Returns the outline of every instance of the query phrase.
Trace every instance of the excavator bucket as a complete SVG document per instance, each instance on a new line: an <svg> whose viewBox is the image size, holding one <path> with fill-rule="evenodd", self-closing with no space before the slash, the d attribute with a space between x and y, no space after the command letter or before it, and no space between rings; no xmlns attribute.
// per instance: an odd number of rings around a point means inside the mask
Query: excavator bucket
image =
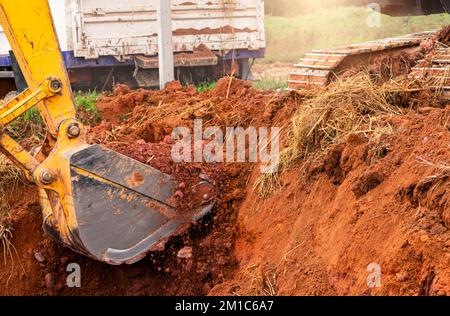
<svg viewBox="0 0 450 316"><path fill-rule="evenodd" d="M94 145L76 153L70 158L72 191L79 240L89 255L101 261L112 264L133 263L142 258L147 252L159 249L164 242L171 236L178 234L193 221L197 221L212 209L212 204L201 205L197 208L192 210L177 210L171 203L171 199L178 188L178 184L167 174L110 150L105 149L98 145ZM202 184L212 189L210 184L203 182Z"/></svg>
<svg viewBox="0 0 450 316"><path fill-rule="evenodd" d="M77 118L69 79L55 33L48 0L0 0L0 21L29 87L12 100L0 107L0 151L9 157L25 174L28 179L37 185L44 219L44 230L77 252L109 264L131 264L143 258L149 251L162 249L170 237L184 232L192 222L200 219L212 209L214 192L211 184L199 178L189 189L194 191L187 207L180 207L176 192L179 186L172 177L137 161L97 145L90 146L86 143L84 126ZM46 142L34 156L25 150L7 134L6 126L35 105L38 109L48 130Z"/></svg>

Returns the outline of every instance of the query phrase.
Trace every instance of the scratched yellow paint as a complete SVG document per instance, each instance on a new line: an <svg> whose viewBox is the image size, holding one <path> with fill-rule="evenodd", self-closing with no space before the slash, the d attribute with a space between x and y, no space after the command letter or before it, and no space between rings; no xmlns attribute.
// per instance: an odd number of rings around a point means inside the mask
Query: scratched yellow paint
<svg viewBox="0 0 450 316"><path fill-rule="evenodd" d="M67 131L69 124L79 124L81 130L83 126L76 119L76 113L70 83L54 28L50 8L47 0L0 0L0 21L28 85L28 89L13 100L0 108L0 150L4 153L25 172L29 179L35 182L39 188L39 196L43 211L44 218L56 223L61 238L65 243L70 244L70 231L76 230L77 225L72 194L69 155L87 147L83 132L75 139L70 138ZM39 162L4 132L4 127L33 106L37 106L39 111L47 126L49 131L57 141L54 149L44 161ZM54 181L50 184L45 185L41 179L44 169L54 176ZM57 82L56 86L51 84Z"/></svg>
<svg viewBox="0 0 450 316"><path fill-rule="evenodd" d="M58 125L64 120L70 118L75 118L76 115L70 83L54 28L49 5L47 0L0 0L0 21L30 89L34 91L49 77L55 77L60 79L63 83L62 92L58 95L52 98L45 100L37 106L50 131L53 135L57 134Z"/></svg>

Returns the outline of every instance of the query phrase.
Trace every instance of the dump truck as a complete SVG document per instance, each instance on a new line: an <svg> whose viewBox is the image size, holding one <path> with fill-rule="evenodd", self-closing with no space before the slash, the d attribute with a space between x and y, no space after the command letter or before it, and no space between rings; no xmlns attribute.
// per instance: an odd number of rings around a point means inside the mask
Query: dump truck
<svg viewBox="0 0 450 316"><path fill-rule="evenodd" d="M157 0L49 0L50 6L53 16L55 27L70 80L74 89L106 89L117 83L125 83L133 87L151 87L159 85L158 72ZM198 0L192 1L172 0L172 19L175 78L185 83L198 83L215 80L227 73L233 72L238 77L247 78L252 59L265 57L264 0L235 0L231 1L215 0ZM8 91L17 90L21 91L27 87L3 30L0 35L0 95L5 95Z"/></svg>
<svg viewBox="0 0 450 316"><path fill-rule="evenodd" d="M450 0L400 0L402 1L394 0L367 0L366 3L367 5L372 4L376 4L380 6L382 13L393 16L425 15L441 13L446 13L450 12Z"/></svg>

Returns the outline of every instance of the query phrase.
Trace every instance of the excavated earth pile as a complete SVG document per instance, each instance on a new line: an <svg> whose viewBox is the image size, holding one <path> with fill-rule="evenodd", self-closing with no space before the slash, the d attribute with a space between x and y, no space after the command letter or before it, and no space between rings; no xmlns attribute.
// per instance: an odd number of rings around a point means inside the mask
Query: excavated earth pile
<svg viewBox="0 0 450 316"><path fill-rule="evenodd" d="M119 85L111 95L104 94L97 103L104 120L97 126L89 128L88 138L91 143L99 143L172 175L181 183L178 195L181 201L189 201L190 179L198 177L207 178L217 187L216 207L211 216L196 224L185 234L172 238L163 251L150 254L136 265L115 267L105 265L74 253L45 236L41 228L42 220L35 190L32 186L21 185L10 195L11 215L8 221L13 235L9 252L0 249L0 255L7 260L0 263L0 294L19 295L208 295L350 295L450 295L450 205L449 201L450 109L437 103L435 108L430 108L429 93L417 96L412 107L403 98L401 112L383 118L391 130L374 140L361 133L351 133L344 141L334 145L319 159L300 161L282 173L272 192L264 199L254 188L261 176L257 163L174 163L171 157L173 128L183 126L192 128L195 119L202 119L203 126L234 127L284 127L283 131L288 131L292 117L312 95L308 93L263 92L253 89L248 82L223 77L212 91L200 93L193 88L183 88L175 82L162 91L132 90ZM67 266L71 262L81 266L81 288L66 287ZM374 267L380 269L381 287L370 287L366 281ZM286 132L282 137L282 147L288 145L289 139ZM192 146L205 146L208 142L202 141Z"/></svg>
<svg viewBox="0 0 450 316"><path fill-rule="evenodd" d="M6 223L13 229L10 251L0 250L1 258L5 257L0 273L0 294L13 295L206 295L216 285L232 277L237 265L234 255L237 210L245 195L245 190L253 165L249 163L214 164L186 163L174 164L171 155L171 148L174 142L170 136L173 128L182 126L191 127L195 118L201 118L205 126L265 126L278 125L278 121L287 121L292 115L301 97L297 95L279 95L254 90L248 82L225 78L218 82L214 91L198 93L195 88L183 88L176 82L161 91L150 91L144 90L130 91L128 87L119 85L111 95L105 94L98 102L98 107L104 119L102 123L89 129L88 138L91 143L99 143L174 176L180 182L180 190L174 195L180 198L181 206L189 207L191 179L206 178L215 185L218 193L214 212L200 223L194 223L192 228L185 234L172 238L162 252L153 253L136 265L115 267L99 263L72 252L44 234L41 227L42 218L35 188L22 183L10 196L11 214ZM81 288L70 289L66 285L66 279L69 274L66 269L70 263L77 263L81 269ZM205 146L203 142L193 146Z"/></svg>
<svg viewBox="0 0 450 316"><path fill-rule="evenodd" d="M376 143L370 143L363 135L353 134L342 144L334 146L325 158L317 163L303 164L284 174L281 178L282 189L263 201L250 187L238 214L238 232L235 254L240 267L233 278L214 289L213 294L228 294L251 295L261 294L300 295L448 295L450 291L450 184L449 178L450 142L450 109L430 109L426 114L412 113L388 120L397 132L391 135L385 135ZM368 287L367 280L379 267L381 274L381 287ZM255 171L250 182L255 181L258 175Z"/></svg>

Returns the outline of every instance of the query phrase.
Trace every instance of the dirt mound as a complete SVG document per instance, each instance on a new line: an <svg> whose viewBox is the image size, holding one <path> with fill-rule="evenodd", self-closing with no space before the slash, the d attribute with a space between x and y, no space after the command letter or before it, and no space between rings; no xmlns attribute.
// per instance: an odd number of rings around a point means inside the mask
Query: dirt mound
<svg viewBox="0 0 450 316"><path fill-rule="evenodd" d="M115 267L106 265L77 254L59 244L43 232L41 227L42 217L34 188L27 188L27 194L13 204L14 210L10 223L13 233L11 255L6 258L6 265L2 264L2 270L0 274L1 294L6 295L206 295L214 285L231 276L235 263L231 250L234 244L235 226L235 210L233 203L237 203L242 195L223 189L218 197L217 211L213 215L198 223L184 235L172 238L166 246L164 252L154 252L136 265ZM221 181L219 189L227 185L234 188L245 186L245 176L248 172L244 166L229 166L226 172L217 172L214 176L220 176ZM70 289L66 285L66 279L69 274L66 270L70 263L77 263L81 269L81 288ZM179 251L186 247L192 247L191 257L180 256ZM152 155L155 148L149 148L142 155ZM208 172L200 169L197 172ZM190 176L182 172L182 176ZM192 165L189 170L195 170Z"/></svg>
<svg viewBox="0 0 450 316"><path fill-rule="evenodd" d="M301 101L301 96L297 94L274 94L270 92L258 91L252 88L249 82L226 77L219 80L213 90L199 93L192 87L182 88L178 86L174 89L170 87L160 91L141 90L131 91L123 94L101 97L98 103L99 109L106 121L91 130L88 136L91 142L96 143L132 142L141 139L146 142L155 143L160 142L170 135L175 127L186 127L193 128L194 120L198 119L202 121L204 127L215 126L222 127L247 127L251 124L256 127L261 126L269 126L288 121L294 110L297 103ZM136 101L136 94L146 96L138 101ZM123 100L128 100L128 104L122 104ZM119 86L118 90L123 91L123 87Z"/></svg>
<svg viewBox="0 0 450 316"><path fill-rule="evenodd" d="M162 91L132 90L119 85L112 95L104 95L98 102L104 120L100 125L90 128L88 135L90 142L98 143L173 175L181 183L180 192L189 201L190 180L199 177L207 177L217 187L216 208L211 215L182 235L170 240L164 251L153 253L135 265L115 267L99 263L68 250L43 233L41 227L42 219L34 188L22 185L10 202L14 209L9 220L13 231L12 248L9 254L0 249L0 256L7 255L5 262L0 262L0 294L21 295L133 295L282 294L429 295L450 294L449 178L445 166L449 159L450 109L403 110L409 114L392 115L386 123L391 125L393 131L370 143L360 134L351 134L343 144L335 145L324 159L299 165L281 176L281 188L267 199L261 199L252 188L260 174L255 164L245 163L174 163L170 156L173 141L171 134L174 128L182 126L192 128L195 119L202 120L203 126L233 127L286 126L294 113L308 95L257 91L246 82L224 77L214 89L199 94L193 87L183 88L174 82ZM70 289L66 285L68 263L78 263L81 269L81 288ZM367 285L368 267L371 263L381 266L382 287L370 289Z"/></svg>
<svg viewBox="0 0 450 316"><path fill-rule="evenodd" d="M174 83L162 91L130 90L125 86L118 86L112 95L105 95L98 101L104 120L100 125L90 128L89 139L94 143L100 143L121 153L173 175L181 183L179 195L186 201L191 201L188 190L193 178L207 178L215 185L217 192L215 210L209 217L194 225L187 233L171 239L163 252L154 253L135 265L118 267L108 266L72 252L44 234L41 227L42 219L35 189L27 187L27 194L15 195L18 201L11 201L14 210L9 221L13 230L12 257L8 257L0 272L0 294L15 295L39 295L43 294L60 295L205 295L217 284L231 277L236 266L233 251L236 234L236 213L245 193L245 188L253 165L248 163L214 164L186 163L174 164L170 155L173 142L170 136L173 128L180 126L192 126L193 118L202 119L206 126L240 126L226 124L241 123L246 126L257 121L265 126L280 119L286 120L295 109L299 100L296 95L274 95L254 90L246 83L228 78L213 91L198 94L194 88L182 88ZM66 285L67 265L74 262L81 266L82 288L69 289ZM0 257L5 254L0 249Z"/></svg>
<svg viewBox="0 0 450 316"><path fill-rule="evenodd" d="M253 190L248 189L246 198L238 213L238 237L235 252L240 268L232 280L216 287L211 294L231 294L246 295L265 294L294 295L450 295L450 224L448 216L450 209L450 175L448 167L450 156L450 107L445 110L435 109L426 114L411 113L391 118L388 122L395 130L394 134L385 135L375 143L370 143L360 134L350 135L346 142L335 146L321 162L302 164L281 177L282 189L266 200L261 200ZM381 287L368 287L367 279L376 266L381 267ZM259 174L255 171L250 182L254 181Z"/></svg>

